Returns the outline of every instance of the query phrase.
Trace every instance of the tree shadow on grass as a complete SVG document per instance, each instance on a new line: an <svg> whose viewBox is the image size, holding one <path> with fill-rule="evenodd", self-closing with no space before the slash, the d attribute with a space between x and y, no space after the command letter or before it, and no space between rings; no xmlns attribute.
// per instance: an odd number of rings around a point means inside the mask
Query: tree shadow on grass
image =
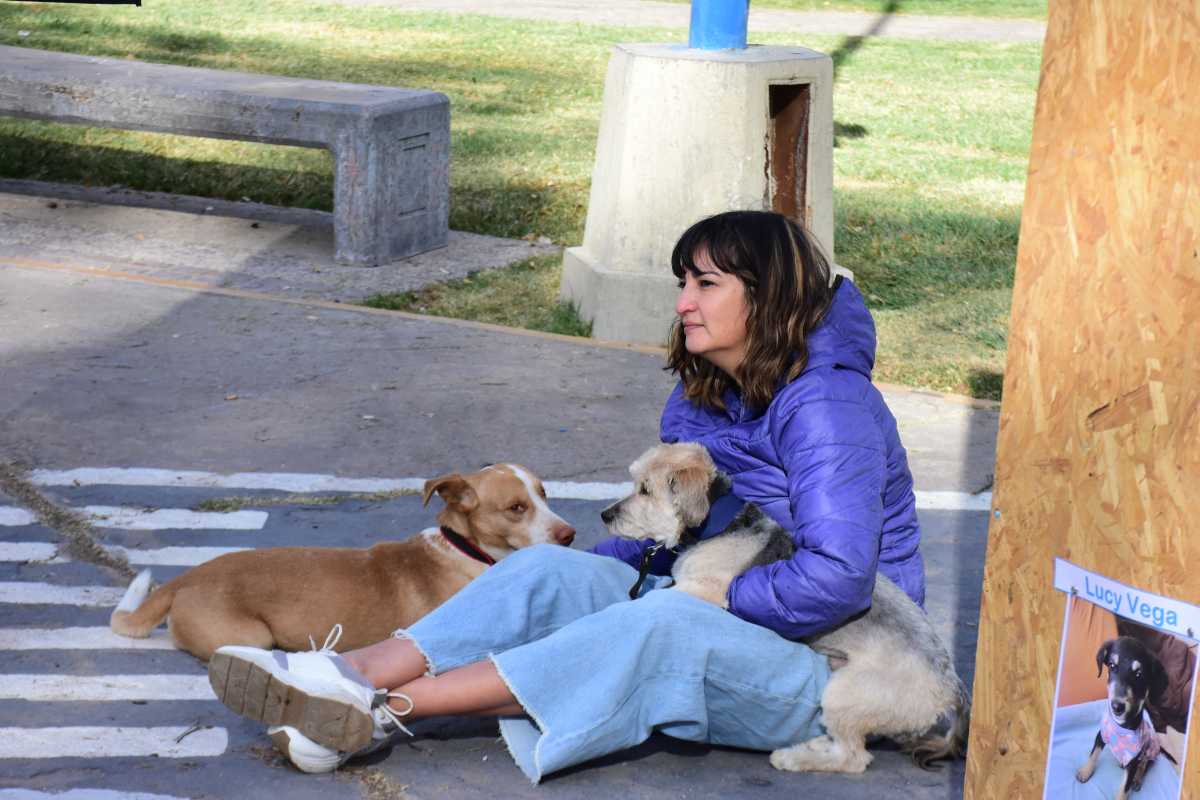
<svg viewBox="0 0 1200 800"><path fill-rule="evenodd" d="M966 377L971 396L1000 401L1002 397L1003 382L1004 376L1002 372L986 369L971 369Z"/></svg>
<svg viewBox="0 0 1200 800"><path fill-rule="evenodd" d="M834 141L833 146L836 148L840 146L840 139L857 139L864 138L868 133L866 127L856 123L844 123L834 120Z"/></svg>
<svg viewBox="0 0 1200 800"><path fill-rule="evenodd" d="M152 154L148 152L0 132L0 179L29 180L63 185L63 192L54 196L70 199L72 186L113 187L197 198L263 203L273 206L331 212L333 208L333 158L316 148L295 148L302 153L275 155L280 167L210 161ZM560 220L574 218L576 200L587 198L587 181L559 182L550 188L529 175L518 179L496 172L468 185L452 181L450 227L518 239L530 232L549 235L560 241L573 241L582 236L582 224L563 231ZM104 202L112 204L145 205L119 195L109 195ZM304 160L293 169L286 166L287 158ZM54 194L53 186L43 185L40 193ZM269 146L249 145L270 153ZM256 219L263 212L255 208Z"/></svg>
<svg viewBox="0 0 1200 800"><path fill-rule="evenodd" d="M218 33L206 32L202 33L159 30L149 30L144 39L144 46L175 60L194 55L231 52L234 48L232 42L226 37Z"/></svg>
<svg viewBox="0 0 1200 800"><path fill-rule="evenodd" d="M847 59L863 46L866 40L878 34L886 24L890 17L900 10L901 4L900 0L886 0L881 3L879 15L866 34L845 36L830 53L833 62L834 82L836 84L839 69Z"/></svg>
<svg viewBox="0 0 1200 800"><path fill-rule="evenodd" d="M92 17L49 14L38 18L37 45L39 49L62 50L106 57L123 58L133 52L139 60L195 66L203 57L242 49L227 36L216 32L182 31L144 25L124 25L109 17ZM3 43L27 45L27 41L17 40ZM6 18L5 9L0 6L0 22ZM15 14L23 9L17 7L6 9Z"/></svg>
<svg viewBox="0 0 1200 800"><path fill-rule="evenodd" d="M833 81L836 86L839 71L843 63L855 52L862 47L866 40L880 31L890 17L900 10L900 0L884 0L881 5L878 17L866 35L845 36L830 54L833 64ZM856 139L865 136L867 131L864 126L852 123L841 123L834 121L834 148L838 147L840 138Z"/></svg>
<svg viewBox="0 0 1200 800"><path fill-rule="evenodd" d="M327 169L321 172L291 168L216 162L159 155L113 147L94 145L79 141L61 141L36 136L0 133L0 177L92 186L121 186L143 191L157 191L230 200L250 199L275 205L328 211L332 209L332 159L326 155ZM79 136L86 135L87 127L78 127ZM264 197L264 189L269 190L269 197Z"/></svg>

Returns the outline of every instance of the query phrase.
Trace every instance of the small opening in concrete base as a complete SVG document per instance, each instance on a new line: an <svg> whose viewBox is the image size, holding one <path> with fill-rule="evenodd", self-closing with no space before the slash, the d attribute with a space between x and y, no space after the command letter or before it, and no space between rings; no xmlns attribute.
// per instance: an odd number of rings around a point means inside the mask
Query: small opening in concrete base
<svg viewBox="0 0 1200 800"><path fill-rule="evenodd" d="M770 196L769 200L771 209L811 227L810 211L806 197L809 111L810 107L810 84L795 84L772 84L768 86L769 115L770 119L767 159L767 173Z"/></svg>

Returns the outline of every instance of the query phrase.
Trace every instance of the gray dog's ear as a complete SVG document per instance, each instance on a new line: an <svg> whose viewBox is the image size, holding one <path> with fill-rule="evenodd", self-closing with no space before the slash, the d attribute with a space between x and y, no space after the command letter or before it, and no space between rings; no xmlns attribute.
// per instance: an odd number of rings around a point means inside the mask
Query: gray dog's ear
<svg viewBox="0 0 1200 800"><path fill-rule="evenodd" d="M435 491L448 506L458 506L463 512L470 512L478 505L478 497L470 485L460 474L453 473L425 481L423 489L423 506L427 504Z"/></svg>
<svg viewBox="0 0 1200 800"><path fill-rule="evenodd" d="M685 467L670 474L668 484L685 527L693 527L700 524L707 518L710 508L709 489L713 473L711 469L698 465Z"/></svg>
<svg viewBox="0 0 1200 800"><path fill-rule="evenodd" d="M1098 678L1102 675L1104 666L1117 640L1110 639L1102 644L1097 652L1096 659L1098 670Z"/></svg>

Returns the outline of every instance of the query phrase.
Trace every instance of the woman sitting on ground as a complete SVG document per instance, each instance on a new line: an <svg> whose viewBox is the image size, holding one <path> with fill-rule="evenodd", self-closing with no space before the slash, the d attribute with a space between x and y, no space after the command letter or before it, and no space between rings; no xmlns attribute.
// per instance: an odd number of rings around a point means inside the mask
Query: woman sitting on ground
<svg viewBox="0 0 1200 800"><path fill-rule="evenodd" d="M726 610L668 587L669 577L651 577L631 602L638 543L605 542L592 554L546 545L519 551L489 569L427 617L383 642L338 656L330 650L291 654L234 646L221 648L213 664L226 673L212 678L220 699L237 712L268 724L275 744L303 771L322 772L384 743L408 721L441 714L495 715L517 764L533 782L559 769L638 744L657 731L683 739L765 751L821 735L818 703L830 673L826 659L795 640L829 628L868 608L877 571L887 575L920 605L925 595L912 481L893 417L870 379L875 347L874 324L857 289L847 280L831 281L830 267L806 232L783 216L765 212L729 212L701 221L684 233L673 251L671 267L681 282L667 365L680 379L662 414L661 439L702 443L743 501L753 501L792 533L797 549L793 559L750 569L730 584Z"/></svg>

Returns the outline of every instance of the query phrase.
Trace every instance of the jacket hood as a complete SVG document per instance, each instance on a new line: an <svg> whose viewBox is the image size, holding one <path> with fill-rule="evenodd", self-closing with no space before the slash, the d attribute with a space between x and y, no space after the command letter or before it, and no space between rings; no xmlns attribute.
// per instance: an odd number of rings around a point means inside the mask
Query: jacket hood
<svg viewBox="0 0 1200 800"><path fill-rule="evenodd" d="M809 335L807 340L809 355L804 372L820 367L834 366L853 370L870 379L874 363L876 348L876 336L874 322L857 287L849 280L842 279L835 291L834 299L824 319Z"/></svg>

